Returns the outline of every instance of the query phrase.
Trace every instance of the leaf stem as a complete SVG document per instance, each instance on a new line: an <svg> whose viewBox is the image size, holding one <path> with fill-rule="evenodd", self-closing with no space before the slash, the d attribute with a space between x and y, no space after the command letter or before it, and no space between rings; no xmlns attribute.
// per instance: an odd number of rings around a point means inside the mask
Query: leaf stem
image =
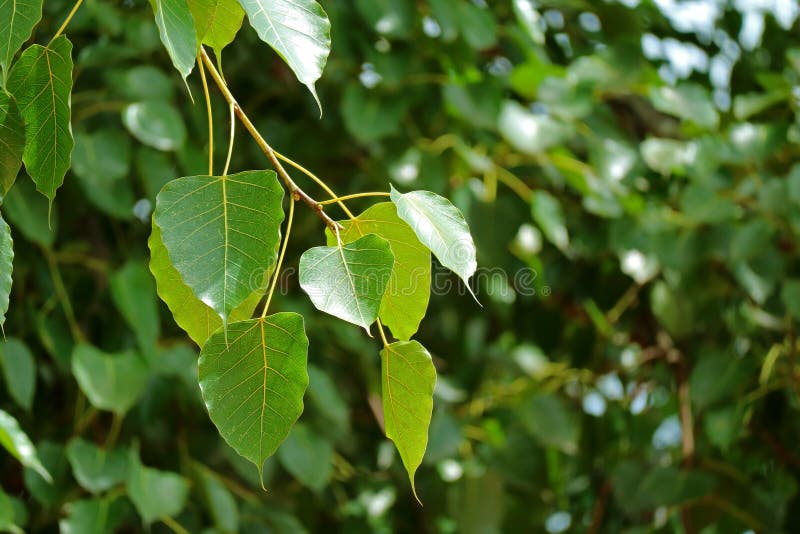
<svg viewBox="0 0 800 534"><path fill-rule="evenodd" d="M208 172L209 176L213 176L214 144L213 117L209 90L206 78L205 69L198 53L198 65L205 99L208 125L209 139Z"/></svg>
<svg viewBox="0 0 800 534"><path fill-rule="evenodd" d="M69 13L67 17L48 44L48 48L55 39L59 37L67 27L70 22L81 5L84 0L77 0Z"/></svg>
<svg viewBox="0 0 800 534"><path fill-rule="evenodd" d="M329 217L323 210L323 206L302 190L291 178L281 163L274 150L260 134L238 103L214 65L204 48L201 47L200 52L202 60L228 103L233 106L236 115L267 157L289 190L290 194L298 200L302 200L306 204L332 229L338 228L339 224Z"/></svg>
<svg viewBox="0 0 800 534"><path fill-rule="evenodd" d="M286 156L278 152L275 152L276 156L283 161L303 173L315 182L330 196L334 199L340 198L333 191L326 183L309 170L300 164L292 160ZM342 201L336 201L351 220L354 216L345 205ZM320 203L323 204L329 203L326 201Z"/></svg>
<svg viewBox="0 0 800 534"><path fill-rule="evenodd" d="M110 429L106 439L105 448L109 450L113 448L116 443L120 433L123 418L124 417L116 412L114 412L112 417L112 421Z"/></svg>
<svg viewBox="0 0 800 534"><path fill-rule="evenodd" d="M341 203L343 201L357 198L368 197L374 197L378 196L387 197L391 194L387 192L363 192L361 193L351 194L333 198L329 200L321 201L320 204L325 205L336 203Z"/></svg>
<svg viewBox="0 0 800 534"><path fill-rule="evenodd" d="M169 516L164 516L159 519L174 532L178 534L189 534L189 531L187 530L171 517Z"/></svg>
<svg viewBox="0 0 800 534"><path fill-rule="evenodd" d="M227 155L225 164L223 172L223 176L227 176L232 155L234 145L235 133L235 113L233 104L229 104L230 116L230 126L229 143Z"/></svg>
<svg viewBox="0 0 800 534"><path fill-rule="evenodd" d="M378 328L383 344L385 348L388 348L389 344L381 322L378 318L376 322L378 327Z"/></svg>
<svg viewBox="0 0 800 534"><path fill-rule="evenodd" d="M76 342L81 342L85 340L85 336L78 325L75 317L73 308L53 252L49 247L42 247L43 253L46 259L53 284L55 292L61 305L69 326L71 334Z"/></svg>
<svg viewBox="0 0 800 534"><path fill-rule="evenodd" d="M294 197L290 197L289 215L288 216L286 231L280 253L273 276L268 296L263 309L261 317L263 319L266 317L273 294L280 276L280 271L285 255L290 236L292 226L294 211L295 200Z"/></svg>

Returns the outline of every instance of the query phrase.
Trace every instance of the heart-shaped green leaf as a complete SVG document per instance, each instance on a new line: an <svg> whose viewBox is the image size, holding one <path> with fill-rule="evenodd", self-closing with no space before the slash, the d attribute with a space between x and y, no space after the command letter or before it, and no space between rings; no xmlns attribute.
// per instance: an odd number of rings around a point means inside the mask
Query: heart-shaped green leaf
<svg viewBox="0 0 800 534"><path fill-rule="evenodd" d="M81 389L95 408L114 412L121 415L127 412L137 401L144 389L148 378L148 372L145 363L137 354L130 352L115 354L107 354L90 345L80 344L75 347L72 356L72 371Z"/></svg>
<svg viewBox="0 0 800 534"><path fill-rule="evenodd" d="M350 243L327 247L317 247L307 250L301 257L299 264L299 283L316 307L320 310L362 327L369 332L369 327L377 318L382 299L391 276L394 258L388 241L374 234L370 234Z"/></svg>
<svg viewBox="0 0 800 534"><path fill-rule="evenodd" d="M222 320L215 311L197 298L192 291L183 281L180 275L170 262L167 251L163 244L160 230L157 225L153 224L152 231L148 244L151 254L149 266L151 272L156 281L158 295L168 306L176 323L181 327L198 346L202 347L208 338L217 330L223 326ZM257 289L235 309L231 312L230 320L235 322L250 319L264 292L264 286Z"/></svg>
<svg viewBox="0 0 800 534"><path fill-rule="evenodd" d="M303 396L308 384L307 363L308 342L302 316L295 313L279 313L264 318L228 324L227 336L220 330L206 341L199 359L199 382L203 397L211 419L227 443L242 456L255 464L261 474L264 462L286 438L292 426L303 412Z"/></svg>
<svg viewBox="0 0 800 534"><path fill-rule="evenodd" d="M250 23L261 39L272 47L290 67L300 82L308 88L321 108L315 89L315 83L321 76L331 47L330 30L330 22L322 7L314 0L238 0L248 15Z"/></svg>
<svg viewBox="0 0 800 534"><path fill-rule="evenodd" d="M101 493L125 481L128 470L128 452L121 449L108 450L100 448L93 444L81 438L74 438L67 444L66 455L72 468L73 473L80 486L95 494Z"/></svg>
<svg viewBox="0 0 800 534"><path fill-rule="evenodd" d="M194 21L187 0L150 0L153 10L161 41L168 53L173 65L185 81L193 69L197 50L197 39L195 33Z"/></svg>
<svg viewBox="0 0 800 534"><path fill-rule="evenodd" d="M43 0L0 0L0 19L3 23L0 41L0 66L4 74L4 80L7 75L14 56L21 46L30 38L33 29L42 17Z"/></svg>
<svg viewBox="0 0 800 534"><path fill-rule="evenodd" d="M244 12L237 0L187 0L194 20L198 41L211 47L219 59L223 48L233 41L243 22Z"/></svg>
<svg viewBox="0 0 800 534"><path fill-rule="evenodd" d="M5 411L0 410L0 444L18 460L25 466L34 469L43 478L49 482L52 482L52 477L44 467L39 459L37 455L36 449L30 439L21 429L17 420Z"/></svg>
<svg viewBox="0 0 800 534"><path fill-rule="evenodd" d="M469 288L469 279L474 273L477 267L475 246L464 216L450 201L429 191L417 191L401 194L392 187L391 192L391 199L397 207L398 216L410 225L421 242L431 250L441 264L455 272Z"/></svg>
<svg viewBox="0 0 800 534"><path fill-rule="evenodd" d="M15 100L9 95L0 90L0 137L3 141L0 145L0 196L4 196L14 183L21 168L25 144L25 132L23 120Z"/></svg>
<svg viewBox="0 0 800 534"><path fill-rule="evenodd" d="M265 273L269 272L275 262L280 238L280 226L284 216L282 206L283 190L274 171L250 171L223 177L199 176L180 178L167 184L158 195L154 220L161 230L162 239L172 264L196 296L215 311L226 325L232 311L262 285Z"/></svg>
<svg viewBox="0 0 800 534"><path fill-rule="evenodd" d="M9 338L0 343L0 362L2 362L2 369L8 391L10 395L18 405L29 411L32 407L36 386L36 365L34 357L25 343L15 338Z"/></svg>
<svg viewBox="0 0 800 534"><path fill-rule="evenodd" d="M38 190L46 196L51 203L70 165L73 142L70 124L71 113L70 108L73 63L71 58L72 44L63 34L47 46L33 45L25 50L10 72L7 87L16 100L25 124L26 142L23 159L28 173L36 184Z"/></svg>
<svg viewBox="0 0 800 534"><path fill-rule="evenodd" d="M0 329L4 325L6 313L9 307L10 293L12 285L12 277L14 253L10 227L0 215Z"/></svg>
<svg viewBox="0 0 800 534"><path fill-rule="evenodd" d="M330 442L303 423L297 423L292 430L285 442L278 450L277 456L285 469L304 485L315 491L321 491L329 481L333 470L333 459L334 451L333 446Z"/></svg>
<svg viewBox="0 0 800 534"><path fill-rule="evenodd" d="M187 480L176 473L158 470L144 466L139 458L138 453L132 451L130 455L127 482L128 495L146 525L150 525L154 521L164 517L171 517L179 514L184 507L188 497L189 487Z"/></svg>
<svg viewBox="0 0 800 534"><path fill-rule="evenodd" d="M146 354L155 353L156 343L160 333L158 306L155 294L153 280L144 264L138 261L130 261L110 277L111 296L114 303L136 335L140 350Z"/></svg>
<svg viewBox="0 0 800 534"><path fill-rule="evenodd" d="M422 461L428 441L428 429L431 421L433 402L433 393L436 381L436 371L430 355L424 347L416 341L401 341L390 344L380 352L382 365L382 400L386 435L395 443L407 471L415 495L414 474Z"/></svg>
<svg viewBox="0 0 800 534"><path fill-rule="evenodd" d="M389 327L397 339L408 340L417 331L420 323L426 312L430 294L431 272L431 259L429 250L421 243L409 225L398 217L395 205L390 202L384 202L370 207L353 220L341 221L343 227L340 236L344 243L350 243L368 234L375 234L388 241L395 259L390 279L380 306L379 317L384 325ZM326 230L328 245L336 245L336 238L330 230Z"/></svg>

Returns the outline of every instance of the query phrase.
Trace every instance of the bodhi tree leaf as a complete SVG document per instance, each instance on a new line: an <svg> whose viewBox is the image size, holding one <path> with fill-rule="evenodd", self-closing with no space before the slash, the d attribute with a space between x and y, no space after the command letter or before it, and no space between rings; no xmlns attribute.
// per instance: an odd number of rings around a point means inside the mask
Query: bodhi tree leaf
<svg viewBox="0 0 800 534"><path fill-rule="evenodd" d="M114 303L130 326L136 334L140 350L148 353L154 351L159 334L159 319L158 308L153 280L144 264L137 261L129 261L126 265L111 276L110 281L111 295Z"/></svg>
<svg viewBox="0 0 800 534"><path fill-rule="evenodd" d="M164 517L171 517L179 514L184 507L189 494L189 486L187 480L176 473L158 470L142 465L137 452L132 451L130 455L127 482L128 495L145 523L148 526L154 521Z"/></svg>
<svg viewBox="0 0 800 534"><path fill-rule="evenodd" d="M24 534L24 532L15 522L14 504L9 495L7 494L0 487L0 532L9 532L13 534Z"/></svg>
<svg viewBox="0 0 800 534"><path fill-rule="evenodd" d="M101 493L126 480L128 467L128 454L125 450L117 449L109 451L101 448L81 438L73 438L66 447L66 454L76 479L81 486L92 493L96 494Z"/></svg>
<svg viewBox="0 0 800 534"><path fill-rule="evenodd" d="M124 518L129 507L126 500L120 499L118 495L110 495L102 498L78 500L67 503L64 508L68 516L58 521L60 534L83 534L89 532L96 534L111 534L117 531L119 524Z"/></svg>
<svg viewBox="0 0 800 534"><path fill-rule="evenodd" d="M86 196L99 208L113 217L126 219L133 216L134 195L127 177L130 167L130 137L120 130L97 130L94 134L79 133L75 134L75 145L72 158L72 170L77 177Z"/></svg>
<svg viewBox="0 0 800 534"><path fill-rule="evenodd" d="M271 269L276 259L280 236L280 226L284 216L282 206L283 190L274 171L249 171L224 177L198 176L180 178L167 184L158 195L154 220L161 230L162 238L172 264L197 297L216 312L225 324L233 310L262 285L264 274Z"/></svg>
<svg viewBox="0 0 800 534"><path fill-rule="evenodd" d="M199 382L203 397L211 419L227 443L242 456L256 465L261 475L265 460L275 452L303 411L303 395L308 385L307 362L308 340L305 333L302 315L294 313L278 313L268 317L228 324L227 337L220 330L206 342L199 359Z"/></svg>
<svg viewBox="0 0 800 534"><path fill-rule="evenodd" d="M150 0L155 16L155 21L159 31L160 38L171 59L173 65L185 81L193 69L197 50L197 43L194 22L187 0Z"/></svg>
<svg viewBox="0 0 800 534"><path fill-rule="evenodd" d="M3 200L3 207L9 220L14 226L15 230L20 232L26 239L44 247L50 247L55 240L57 229L57 206L53 206L50 218L48 222L48 203L46 199L36 192L34 184L28 180L21 180L16 183Z"/></svg>
<svg viewBox="0 0 800 534"><path fill-rule="evenodd" d="M441 264L455 272L469 288L469 279L474 273L477 267L475 246L466 221L462 213L447 199L428 191L418 191L402 194L392 187L391 192L391 200L396 205L399 217L409 224L419 239L437 258Z"/></svg>
<svg viewBox="0 0 800 534"><path fill-rule="evenodd" d="M408 340L417 331L420 323L426 312L430 294L431 264L430 252L417 238L415 233L407 223L398 217L395 205L389 202L373 205L352 221L340 221L344 228L339 235L344 243L349 243L368 234L375 234L388 241L395 260L389 281L380 306L379 317L384 325L388 326L397 339ZM327 229L326 234L329 245L336 245L336 237Z"/></svg>
<svg viewBox="0 0 800 534"><path fill-rule="evenodd" d="M26 488L34 499L45 506L52 506L62 500L69 492L73 486L68 463L65 456L65 447L60 443L49 441L41 441L36 444L37 453L41 463L52 478L45 478L37 471L29 466L24 469L23 478Z"/></svg>
<svg viewBox="0 0 800 534"><path fill-rule="evenodd" d="M157 225L153 224L152 231L148 244L151 254L149 268L155 279L159 297L167 304L175 321L200 348L211 335L223 325L222 321L215 311L197 298L192 291L183 281L180 275L170 262L167 251L163 244L160 230ZM262 287L255 291L236 308L231 312L230 321L237 321L249 319L264 292Z"/></svg>
<svg viewBox="0 0 800 534"><path fill-rule="evenodd" d="M217 475L199 464L196 468L199 486L210 516L220 532L231 533L239 532L239 513L236 499Z"/></svg>
<svg viewBox="0 0 800 534"><path fill-rule="evenodd" d="M433 405L433 395L436 379L436 372L430 355L424 347L416 341L400 341L388 345L380 352L382 365L382 400L386 435L395 443L409 476L413 491L416 497L414 474L421 463L426 449Z"/></svg>
<svg viewBox="0 0 800 534"><path fill-rule="evenodd" d="M239 0L246 13L251 24L261 39L272 47L294 72L299 81L307 87L321 108L315 88L315 82L321 77L331 46L330 23L324 9L314 0Z"/></svg>
<svg viewBox="0 0 800 534"><path fill-rule="evenodd" d="M189 5L194 21L198 42L211 46L219 60L223 48L233 41L242 24L244 12L237 0L189 0Z"/></svg>
<svg viewBox="0 0 800 534"><path fill-rule="evenodd" d="M71 113L70 108L73 63L71 57L72 43L62 34L46 47L33 45L26 49L11 70L7 84L8 90L14 95L25 123L26 142L23 159L28 173L36 184L38 190L49 199L51 206L57 190L63 181L70 164L73 141L70 124Z"/></svg>
<svg viewBox="0 0 800 534"><path fill-rule="evenodd" d="M4 36L0 40L0 66L3 72L3 80L6 80L13 57L22 45L30 38L33 29L42 17L43 0L0 0L0 36Z"/></svg>
<svg viewBox="0 0 800 534"><path fill-rule="evenodd" d="M166 102L158 100L146 100L128 105L123 111L122 116L123 123L133 136L144 144L162 151L173 151L183 146L186 138L186 129L181 115L173 106Z"/></svg>
<svg viewBox="0 0 800 534"><path fill-rule="evenodd" d="M90 345L82 344L75 346L72 357L72 371L81 389L95 408L114 412L123 416L137 401L144 389L148 378L147 368L143 360L136 354L130 351L117 354L105 353Z"/></svg>
<svg viewBox="0 0 800 534"><path fill-rule="evenodd" d="M278 458L285 469L304 485L315 491L321 491L329 481L332 474L334 449L331 443L315 432L307 425L298 422L294 427L285 442L278 450Z"/></svg>
<svg viewBox="0 0 800 534"><path fill-rule="evenodd" d="M534 220L541 229L547 239L558 248L563 251L567 249L569 245L569 236L565 223L564 216L561 206L556 198L549 193L543 190L539 190L535 192L531 201L531 213Z"/></svg>
<svg viewBox="0 0 800 534"><path fill-rule="evenodd" d="M52 478L40 461L35 448L29 438L21 429L16 419L6 412L0 409L0 444L25 466L33 469L38 473L46 480L52 482Z"/></svg>
<svg viewBox="0 0 800 534"><path fill-rule="evenodd" d="M12 277L14 253L10 227L0 215L0 331L5 323L5 316L9 306L9 302L12 285Z"/></svg>
<svg viewBox="0 0 800 534"><path fill-rule="evenodd" d="M26 410L30 411L33 401L36 385L36 366L34 358L27 346L21 340L14 338L9 338L0 344L0 359L7 389L14 401Z"/></svg>
<svg viewBox="0 0 800 534"><path fill-rule="evenodd" d="M15 100L9 95L0 90L0 141L0 189L0 195L5 196L15 181L21 167L25 144L25 132L23 120Z"/></svg>
<svg viewBox="0 0 800 534"><path fill-rule="evenodd" d="M382 299L390 278L394 262L394 258L388 241L374 234L369 234L348 244L327 247L315 247L308 250L301 256L299 264L299 281L302 288L308 295L315 307L334 316L362 327L369 332L369 327L377 319Z"/></svg>

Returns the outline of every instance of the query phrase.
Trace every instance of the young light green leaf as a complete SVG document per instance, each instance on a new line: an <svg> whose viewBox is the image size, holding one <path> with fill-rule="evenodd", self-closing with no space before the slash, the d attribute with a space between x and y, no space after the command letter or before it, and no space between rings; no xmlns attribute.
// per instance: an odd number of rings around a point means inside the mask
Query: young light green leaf
<svg viewBox="0 0 800 534"><path fill-rule="evenodd" d="M198 346L202 347L208 338L217 330L222 327L222 321L215 311L197 298L192 291L184 282L177 270L170 263L167 251L163 244L160 230L157 225L153 224L152 231L148 244L151 254L149 268L156 282L158 295L168 306L176 323L181 327ZM251 318L254 310L264 292L263 287L257 289L235 309L231 312L230 321L239 321Z"/></svg>
<svg viewBox="0 0 800 534"><path fill-rule="evenodd" d="M188 0L190 10L194 19L198 42L211 46L219 60L222 50L233 41L242 24L244 12L237 0Z"/></svg>
<svg viewBox="0 0 800 534"><path fill-rule="evenodd" d="M46 480L52 482L52 477L44 467L39 459L37 455L36 449L30 439L21 429L17 420L5 411L0 410L0 444L18 460L25 466L33 469L38 473Z"/></svg>
<svg viewBox="0 0 800 534"><path fill-rule="evenodd" d="M303 411L303 396L308 384L307 363L308 340L305 333L302 316L295 313L279 313L264 318L228 324L227 336L220 330L206 342L199 359L199 381L204 401L212 421L228 444L242 456L255 464L261 474L265 460L275 452Z"/></svg>
<svg viewBox="0 0 800 534"><path fill-rule="evenodd" d="M374 234L369 234L347 244L327 247L315 247L308 250L301 256L299 264L299 283L316 307L320 310L362 327L369 332L369 327L377 319L381 303L389 281L394 263L394 258L388 241Z"/></svg>
<svg viewBox="0 0 800 534"><path fill-rule="evenodd" d="M47 46L33 45L26 49L11 70L6 86L16 100L25 124L26 143L23 158L28 173L36 184L38 190L52 202L70 165L73 142L70 123L71 116L70 105L73 63L71 58L72 44L63 34Z"/></svg>
<svg viewBox="0 0 800 534"><path fill-rule="evenodd" d="M534 220L541 229L547 239L551 242L558 248L563 251L567 249L569 245L569 237L563 212L557 199L548 192L543 190L536 191L531 201L531 213Z"/></svg>
<svg viewBox="0 0 800 534"><path fill-rule="evenodd" d="M330 22L322 7L314 0L238 0L248 15L250 23L261 39L271 46L294 72L299 81L307 87L321 108L314 84L321 76L331 47L330 30Z"/></svg>
<svg viewBox="0 0 800 534"><path fill-rule="evenodd" d="M9 393L16 403L27 411L30 411L32 405L36 387L36 365L35 360L27 346L21 340L14 338L7 338L4 342L0 342L0 359L7 389Z"/></svg>
<svg viewBox="0 0 800 534"><path fill-rule="evenodd" d="M396 206L390 202L373 205L353 220L340 222L345 229L339 233L343 243L350 243L368 234L375 234L388 241L395 260L389 281L380 306L379 317L384 325L389 327L397 339L408 340L417 331L420 323L426 312L430 294L431 270L431 259L429 250L421 243L409 225L398 217ZM336 238L330 230L326 230L328 245L336 245Z"/></svg>
<svg viewBox="0 0 800 534"><path fill-rule="evenodd" d="M192 13L186 0L150 0L154 12L156 24L158 28L161 41L168 53L173 65L185 81L193 69L197 50L197 41Z"/></svg>
<svg viewBox="0 0 800 534"><path fill-rule="evenodd" d="M14 253L10 227L0 215L0 330L3 327L9 306L11 287L12 289L12 277Z"/></svg>
<svg viewBox="0 0 800 534"><path fill-rule="evenodd" d="M179 514L184 507L188 497L189 487L187 480L176 473L158 470L142 465L137 452L132 451L130 454L127 481L127 487L128 495L145 523L148 527L154 521L164 517L171 517Z"/></svg>
<svg viewBox="0 0 800 534"><path fill-rule="evenodd" d="M74 348L72 358L72 371L81 389L95 408L114 412L119 415L123 415L136 403L144 389L148 378L147 368L143 360L136 354L130 351L117 354L107 354L88 344L79 344Z"/></svg>
<svg viewBox="0 0 800 534"><path fill-rule="evenodd" d="M391 200L397 207L398 216L411 226L419 239L436 256L440 263L457 274L469 289L469 279L474 273L477 267L475 246L466 221L461 212L447 199L428 191L418 191L402 194L392 187L391 192Z"/></svg>
<svg viewBox="0 0 800 534"><path fill-rule="evenodd" d="M401 341L390 344L380 352L382 365L382 400L386 435L395 443L409 476L413 491L416 497L414 474L422 461L428 441L428 429L431 421L433 402L433 393L436 381L436 371L430 355L424 347L416 341Z"/></svg>
<svg viewBox="0 0 800 534"><path fill-rule="evenodd" d="M14 183L21 168L25 144L25 134L24 123L18 107L13 97L0 90L0 137L3 141L0 145L0 197L5 196ZM0 0L1 5L4 0Z"/></svg>
<svg viewBox="0 0 800 534"><path fill-rule="evenodd" d="M136 335L140 350L147 353L154 352L160 329L158 308L153 280L144 264L137 261L129 261L126 265L111 276L110 281L111 296L114 303Z"/></svg>
<svg viewBox="0 0 800 534"><path fill-rule="evenodd" d="M33 29L42 17L43 0L0 0L0 66L3 72L3 80L5 81L14 56L23 44L30 38Z"/></svg>
<svg viewBox="0 0 800 534"><path fill-rule="evenodd" d="M276 259L280 238L280 226L284 216L282 206L283 190L274 171L249 171L224 177L198 176L180 178L167 184L158 195L154 219L161 231L162 239L172 264L196 296L215 311L226 325L232 311L261 286L265 273L270 271Z"/></svg>
<svg viewBox="0 0 800 534"><path fill-rule="evenodd" d="M98 447L92 443L80 438L74 438L67 444L66 455L72 468L73 473L80 486L92 493L98 494L108 490L126 480L128 469L128 452L121 449L115 449L110 451Z"/></svg>
<svg viewBox="0 0 800 534"><path fill-rule="evenodd" d="M330 442L315 432L308 426L302 423L297 423L282 446L278 450L277 454L282 466L291 474L304 485L315 491L321 491L329 481L332 474L334 449Z"/></svg>

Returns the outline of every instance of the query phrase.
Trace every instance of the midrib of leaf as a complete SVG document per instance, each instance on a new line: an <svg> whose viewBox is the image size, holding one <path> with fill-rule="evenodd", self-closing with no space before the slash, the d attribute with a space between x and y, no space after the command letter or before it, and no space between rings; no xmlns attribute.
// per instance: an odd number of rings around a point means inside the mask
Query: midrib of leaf
<svg viewBox="0 0 800 534"><path fill-rule="evenodd" d="M221 179L222 194L223 200L223 216L224 234L223 279L223 309L227 309L228 275L228 253L229 231L228 219L227 198L227 177L223 176ZM223 326L227 332L227 314L223 321ZM263 327L262 329L262 336L263 334Z"/></svg>
<svg viewBox="0 0 800 534"><path fill-rule="evenodd" d="M267 370L268 366L266 350L266 343L264 327L265 319L260 319L259 323L261 331L261 345L263 361L263 380L262 403L260 417L259 448L259 456L261 459L264 455L263 445L264 427L264 413L266 406L267 378ZM263 464L259 468L259 479L263 480Z"/></svg>
<svg viewBox="0 0 800 534"><path fill-rule="evenodd" d="M347 277L358 312L362 322L366 322L363 313L363 311L359 303L358 294L356 290L352 275L349 268L346 260L344 254L343 246L340 241L337 246Z"/></svg>

